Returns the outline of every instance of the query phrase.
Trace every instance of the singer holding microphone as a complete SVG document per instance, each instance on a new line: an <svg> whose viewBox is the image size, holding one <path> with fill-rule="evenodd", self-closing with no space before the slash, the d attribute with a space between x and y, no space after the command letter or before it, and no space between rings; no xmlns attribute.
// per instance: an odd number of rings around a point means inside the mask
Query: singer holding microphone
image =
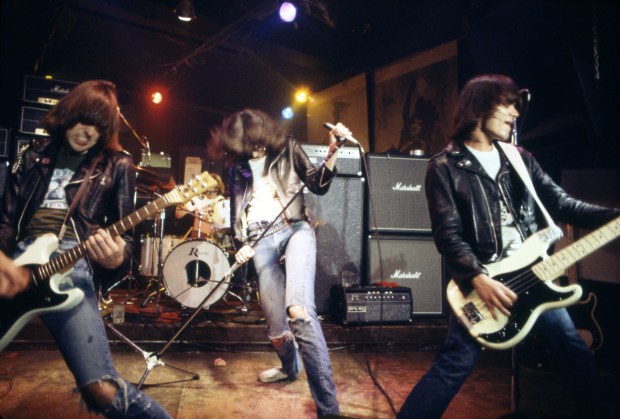
<svg viewBox="0 0 620 419"><path fill-rule="evenodd" d="M456 108L451 144L429 161L425 183L434 240L437 248L443 257L449 276L454 279L464 296L475 290L494 318L500 312L509 315L518 296L503 283L490 277L484 265L497 262L514 254L528 237L547 226L546 218L534 198L534 191L553 219L585 228L598 227L620 215L620 211L589 204L572 198L545 173L532 155L520 147L510 147L514 127L522 105L522 92L511 78L500 75L483 75L468 81L462 90ZM440 418L471 373L480 355L481 347L452 314L447 337L431 367L412 390L398 414L398 418ZM606 417L600 381L592 353L578 334L565 308L557 308L542 312L531 331L546 340L564 369L566 381L572 388L577 404L577 417ZM512 156L520 157L524 165L512 165L508 160L519 161ZM523 181L531 178L532 190ZM523 167L526 173L519 172L518 167Z"/></svg>
<svg viewBox="0 0 620 419"><path fill-rule="evenodd" d="M235 256L236 262L242 265L252 259L257 273L261 307L267 322L268 336L280 360L281 365L259 373L258 380L265 383L287 380L295 380L305 367L311 393L317 407L317 416L340 415L327 345L316 312L314 291L316 263L316 243L315 232L307 220L302 190L305 186L313 193L322 195L328 192L334 174L338 148L352 133L339 122L330 130L330 151L327 158L318 169L313 165L295 138L286 135L273 119L262 110L246 109L227 117L220 127L212 132L213 148L225 150L233 159L228 176L231 199L231 225L239 250Z"/></svg>

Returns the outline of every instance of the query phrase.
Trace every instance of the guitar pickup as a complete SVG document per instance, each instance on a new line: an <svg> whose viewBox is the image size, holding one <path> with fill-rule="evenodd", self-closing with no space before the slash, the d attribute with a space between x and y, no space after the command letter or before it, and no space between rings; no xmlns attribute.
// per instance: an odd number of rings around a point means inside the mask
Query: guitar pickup
<svg viewBox="0 0 620 419"><path fill-rule="evenodd" d="M467 318L470 324L475 324L483 320L483 317L473 302L469 302L462 307L463 312Z"/></svg>

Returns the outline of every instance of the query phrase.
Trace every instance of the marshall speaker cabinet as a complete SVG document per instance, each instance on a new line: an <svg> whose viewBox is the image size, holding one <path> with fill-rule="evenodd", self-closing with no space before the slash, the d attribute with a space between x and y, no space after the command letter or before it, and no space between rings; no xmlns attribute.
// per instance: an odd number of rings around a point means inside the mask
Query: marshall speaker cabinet
<svg viewBox="0 0 620 419"><path fill-rule="evenodd" d="M383 154L367 154L370 196L367 201L368 209L368 229L372 231L401 233L430 233L431 229L430 220L424 186L427 158L404 156L394 156Z"/></svg>
<svg viewBox="0 0 620 419"><path fill-rule="evenodd" d="M444 285L443 262L441 256L436 249L434 242L430 236L370 236L368 244L369 260L369 283L371 284L383 281L389 283L395 283L399 286L411 288L413 301L412 310L413 315L444 315Z"/></svg>

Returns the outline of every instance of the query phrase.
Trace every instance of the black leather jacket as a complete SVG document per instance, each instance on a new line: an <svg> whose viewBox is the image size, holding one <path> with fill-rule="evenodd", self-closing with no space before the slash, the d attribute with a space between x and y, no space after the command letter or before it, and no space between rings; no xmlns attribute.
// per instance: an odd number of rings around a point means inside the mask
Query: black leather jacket
<svg viewBox="0 0 620 419"><path fill-rule="evenodd" d="M41 204L50 183L60 142L48 138L34 141L14 166L13 172L9 178L0 215L0 249L9 255L14 251L16 243L23 239L24 230ZM105 151L103 157L96 166L89 185L75 211L71 220L80 241L87 237L99 227L110 225L134 211L135 169L131 156L119 151ZM93 147L88 154L65 189L68 205L70 205L88 171L89 166L99 151L98 147ZM122 237L126 241L124 261L128 262L133 254L134 241L130 234L126 233Z"/></svg>
<svg viewBox="0 0 620 419"><path fill-rule="evenodd" d="M291 137L284 148L271 164L269 168L269 176L272 181L281 204L285 206L302 186L302 181L311 192L320 195L327 193L335 173L323 166L319 171L309 159L297 140ZM247 229L246 210L252 194L252 173L248 161L241 161L235 163L231 168L229 179L229 190L231 194L231 224L234 230L235 240L241 243L247 243ZM287 209L284 215L287 221L292 222L306 219L304 198L302 192Z"/></svg>
<svg viewBox="0 0 620 419"><path fill-rule="evenodd" d="M500 196L504 197L507 207L511 210L517 227L523 238L527 238L540 228L546 227L546 223L533 198L500 149L501 167L496 180L492 179L464 145L453 143L431 159L428 166L425 184L434 239L439 252L443 255L448 273L466 293L471 289L470 281L475 276L486 271L482 265L497 260L503 248L501 233L500 206ZM555 221L585 228L596 228L620 215L620 209L610 209L586 203L572 198L545 173L530 153L520 147L518 148L540 199Z"/></svg>

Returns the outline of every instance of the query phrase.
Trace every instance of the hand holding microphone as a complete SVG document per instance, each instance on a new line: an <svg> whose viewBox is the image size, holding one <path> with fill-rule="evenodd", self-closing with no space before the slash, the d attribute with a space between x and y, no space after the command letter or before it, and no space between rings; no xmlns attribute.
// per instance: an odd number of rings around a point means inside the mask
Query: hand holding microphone
<svg viewBox="0 0 620 419"><path fill-rule="evenodd" d="M331 142L338 141L342 142L338 145L341 146L346 140L355 144L360 144L352 135L351 131L347 127L340 123L334 125L330 123L326 122L322 125L326 128L330 130L330 139L333 141Z"/></svg>

